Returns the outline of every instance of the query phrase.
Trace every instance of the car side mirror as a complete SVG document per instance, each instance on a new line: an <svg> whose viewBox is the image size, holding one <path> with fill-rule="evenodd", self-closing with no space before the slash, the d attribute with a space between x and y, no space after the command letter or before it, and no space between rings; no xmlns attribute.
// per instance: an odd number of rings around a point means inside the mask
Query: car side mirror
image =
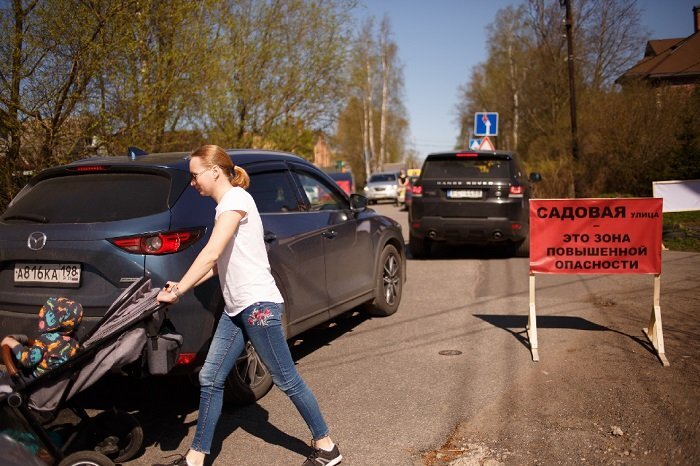
<svg viewBox="0 0 700 466"><path fill-rule="evenodd" d="M368 199L364 196L356 193L350 194L350 208L353 213L358 213L364 211L367 207Z"/></svg>
<svg viewBox="0 0 700 466"><path fill-rule="evenodd" d="M541 175L539 172L531 172L529 176L530 181L534 182L538 182L542 180Z"/></svg>

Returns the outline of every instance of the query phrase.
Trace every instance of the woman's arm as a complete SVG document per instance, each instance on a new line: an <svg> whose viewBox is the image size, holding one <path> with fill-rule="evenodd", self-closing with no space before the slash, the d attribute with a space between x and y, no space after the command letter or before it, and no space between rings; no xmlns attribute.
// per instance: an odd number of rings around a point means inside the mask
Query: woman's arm
<svg viewBox="0 0 700 466"><path fill-rule="evenodd" d="M170 303L178 301L179 296L210 278L217 273L216 262L228 244L232 239L245 212L241 211L226 211L221 213L215 223L210 239L179 282L167 287L158 294L157 301Z"/></svg>

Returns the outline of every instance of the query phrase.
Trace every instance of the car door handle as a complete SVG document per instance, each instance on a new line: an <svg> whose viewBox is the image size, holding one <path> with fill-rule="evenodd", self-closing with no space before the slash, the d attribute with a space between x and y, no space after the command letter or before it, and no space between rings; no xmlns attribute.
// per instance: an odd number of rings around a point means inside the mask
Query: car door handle
<svg viewBox="0 0 700 466"><path fill-rule="evenodd" d="M277 238L276 234L269 232L268 232L264 234L264 241L267 243L271 243L277 239Z"/></svg>
<svg viewBox="0 0 700 466"><path fill-rule="evenodd" d="M336 238L338 234L336 230L332 229L331 230L327 230L322 233L322 236L329 239L334 239Z"/></svg>

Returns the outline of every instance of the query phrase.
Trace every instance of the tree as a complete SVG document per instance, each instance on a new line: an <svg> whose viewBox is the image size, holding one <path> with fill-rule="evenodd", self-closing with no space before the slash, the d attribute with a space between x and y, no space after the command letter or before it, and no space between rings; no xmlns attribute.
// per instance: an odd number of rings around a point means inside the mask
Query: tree
<svg viewBox="0 0 700 466"><path fill-rule="evenodd" d="M180 0L165 2L150 0L138 0L129 11L130 18L116 24L111 49L104 57L101 78L93 85L92 113L98 116L97 131L101 140L109 147L112 153L124 153L129 145L136 145L149 151L173 150L191 147L190 139L198 140L195 123L203 111L203 90L213 82L208 70L217 67L219 45L215 16L222 3L215 0L195 2ZM204 27L210 23L214 27Z"/></svg>
<svg viewBox="0 0 700 466"><path fill-rule="evenodd" d="M391 38L391 31L388 18L384 18L379 26L375 40L374 19L370 17L364 22L353 47L348 65L349 84L348 97L339 117L334 143L344 160L349 160L356 171L364 176L357 179L360 184L374 171L382 170L385 163L400 161L405 152L405 136L408 125L402 100L403 85L402 68L398 58L398 48ZM374 128L379 128L378 134Z"/></svg>
<svg viewBox="0 0 700 466"><path fill-rule="evenodd" d="M569 99L566 44L562 27L563 11L558 0L527 0L523 5L501 9L489 29L489 53L486 61L473 68L469 81L461 88L461 98L458 106L463 135L470 128L476 111L498 111L502 131L497 147L518 150L528 166L537 168L544 175L539 187L544 196L573 196L573 180L583 179L594 182L584 171L588 165L576 166L569 149L570 137ZM634 0L573 0L573 38L575 43L577 112L583 124L579 126L580 158L584 159L593 148L592 142L600 139L602 128L595 120L601 116L599 103L611 92L614 79L635 60L633 52L642 45L644 31L639 26L639 12ZM590 193L589 185L581 189Z"/></svg>
<svg viewBox="0 0 700 466"><path fill-rule="evenodd" d="M459 87L464 99L459 105L466 104L467 111L462 108L457 108L461 115L460 123L461 125L460 134L466 136L474 126L473 116L475 112L498 109L502 136L499 136L499 147L517 150L519 146L520 121L522 112L521 101L524 83L526 82L530 58L526 44L528 39L524 23L525 7L518 7L507 7L499 12L493 24L487 27L490 47L488 61L474 68L469 85Z"/></svg>
<svg viewBox="0 0 700 466"><path fill-rule="evenodd" d="M223 145L234 146L257 145L262 141L281 150L293 146L298 135L297 128L313 131L328 129L336 119L340 104L337 96L344 94L345 78L342 72L346 57L349 31L347 25L350 4L325 0L307 1L299 0L287 1L277 0L265 1L241 0L229 3L220 20L223 45L219 69L209 70L216 75L215 84L204 91L206 105L204 122L208 124L210 137ZM283 139L270 139L271 133Z"/></svg>
<svg viewBox="0 0 700 466"><path fill-rule="evenodd" d="M104 46L111 26L131 3L127 1L112 2L107 0L81 1L58 0L32 1L13 0L11 6L2 10L2 34L0 74L0 113L9 143L7 154L3 161L2 172L9 190L14 191L19 180L15 177L21 157L26 168L39 168L61 161L83 137L85 126L78 115L86 97L88 86L98 73L101 59L105 52Z"/></svg>
<svg viewBox="0 0 700 466"><path fill-rule="evenodd" d="M319 134L333 130L347 93L347 60L353 24L350 15L356 0L177 0L7 0L0 5L0 134L6 146L0 153L0 175L3 181L0 206L5 206L24 181L18 168L37 169L94 154L98 146L107 154L121 154L132 144L150 151L190 150L205 141L229 147L259 147L290 150L310 158ZM391 94L383 117L387 133L386 147L392 147L391 130L398 127Z"/></svg>
<svg viewBox="0 0 700 466"><path fill-rule="evenodd" d="M599 93L595 102L598 115L615 115L614 125L608 119L598 117L592 112L587 112L585 123L589 130L587 153L581 174L587 188L585 195L594 196L604 193L619 193L647 196L652 194L652 182L671 179L692 179L700 174L700 110L698 106L700 92L668 87L653 88L641 83L626 86L621 92Z"/></svg>
<svg viewBox="0 0 700 466"><path fill-rule="evenodd" d="M578 37L579 41L578 55L580 59L578 64L582 69L580 77L590 90L611 90L615 80L638 61L640 46L651 33L641 25L641 13L635 0L574 0L575 4L580 4Z"/></svg>

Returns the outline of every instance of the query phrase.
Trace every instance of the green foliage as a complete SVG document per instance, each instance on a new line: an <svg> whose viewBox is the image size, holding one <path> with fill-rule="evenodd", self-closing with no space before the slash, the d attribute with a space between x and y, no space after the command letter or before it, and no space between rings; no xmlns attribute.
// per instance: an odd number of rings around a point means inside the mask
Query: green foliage
<svg viewBox="0 0 700 466"><path fill-rule="evenodd" d="M168 0L94 0L88 1L48 0L39 2L4 2L0 7L0 119L0 136L7 145L7 155L0 158L0 209L4 207L23 184L22 173L93 155L125 153L128 146L138 146L148 151L192 150L205 141L228 147L266 147L293 151L311 159L319 131L329 131L337 118L346 86L345 66L351 35L350 11L357 6L355 0Z"/></svg>
<svg viewBox="0 0 700 466"><path fill-rule="evenodd" d="M622 92L602 94L594 105L601 113L615 115L615 125L609 125L599 118L589 117L586 123L588 129L583 162L585 183L589 194L608 191L626 192L639 196L651 195L652 181L696 178L698 174L700 125L693 127L686 122L695 120L700 122L700 110L687 89L660 87L652 88L642 85L627 86Z"/></svg>
<svg viewBox="0 0 700 466"><path fill-rule="evenodd" d="M231 147L264 146L271 144L277 147L300 147L295 129L299 121L312 132L326 130L335 121L342 101L338 96L344 94L346 81L343 71L350 34L348 16L350 6L346 2L329 0L305 1L265 1L241 0L225 4L217 21L218 57L217 66L209 70L209 84L201 89L204 103L204 114L209 123L207 130L209 136ZM312 153L314 141L307 140L303 152Z"/></svg>
<svg viewBox="0 0 700 466"><path fill-rule="evenodd" d="M664 213L663 222L664 235L663 242L668 249L674 250L696 252L700 252L700 211L693 211L691 212L680 212Z"/></svg>

